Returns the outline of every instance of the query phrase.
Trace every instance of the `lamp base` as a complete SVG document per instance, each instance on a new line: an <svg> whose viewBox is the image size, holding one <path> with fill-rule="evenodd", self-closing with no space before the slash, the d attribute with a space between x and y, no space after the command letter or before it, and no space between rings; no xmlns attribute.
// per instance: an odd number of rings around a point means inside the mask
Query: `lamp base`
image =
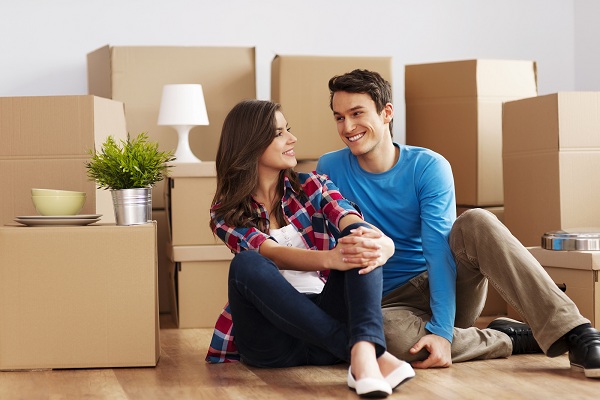
<svg viewBox="0 0 600 400"><path fill-rule="evenodd" d="M174 155L176 159L172 163L197 163L202 162L193 153L189 145L189 132L192 126L174 126L174 127L178 133L178 143L176 151Z"/></svg>

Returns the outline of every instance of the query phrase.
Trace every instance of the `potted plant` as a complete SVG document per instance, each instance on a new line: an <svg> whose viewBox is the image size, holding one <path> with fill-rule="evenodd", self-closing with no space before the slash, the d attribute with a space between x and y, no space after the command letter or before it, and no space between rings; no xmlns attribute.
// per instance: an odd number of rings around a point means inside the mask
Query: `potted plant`
<svg viewBox="0 0 600 400"><path fill-rule="evenodd" d="M163 179L168 175L169 162L174 160L173 151L163 152L158 150L158 143L148 141L147 133L143 132L133 139L128 135L126 140L117 141L110 135L99 150L90 150L91 159L86 164L88 178L96 182L99 188L111 190L117 225L133 225L145 223L151 219L151 206L152 186Z"/></svg>

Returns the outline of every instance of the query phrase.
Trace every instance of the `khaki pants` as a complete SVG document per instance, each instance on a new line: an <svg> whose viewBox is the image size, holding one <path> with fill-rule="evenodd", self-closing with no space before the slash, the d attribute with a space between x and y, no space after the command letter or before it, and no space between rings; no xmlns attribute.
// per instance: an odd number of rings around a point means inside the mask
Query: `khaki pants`
<svg viewBox="0 0 600 400"><path fill-rule="evenodd" d="M551 356L556 356L567 350L563 337L570 329L590 321L581 316L576 306L556 285L537 261L492 213L481 209L472 209L460 215L453 226L449 241L457 266L456 299L457 304L452 352L452 362L507 357L512 353L512 344L508 336L496 330L472 327L482 310L486 299L488 283L494 286L498 292L522 317L525 322L531 326L534 336L545 353L556 341L559 345L553 347ZM397 357L407 361L422 360L428 356L425 350L415 355L409 354L409 349L422 337L428 333L425 329L425 323L432 317L429 302L429 283L427 273L423 273L387 295L382 300L385 334L388 350Z"/></svg>

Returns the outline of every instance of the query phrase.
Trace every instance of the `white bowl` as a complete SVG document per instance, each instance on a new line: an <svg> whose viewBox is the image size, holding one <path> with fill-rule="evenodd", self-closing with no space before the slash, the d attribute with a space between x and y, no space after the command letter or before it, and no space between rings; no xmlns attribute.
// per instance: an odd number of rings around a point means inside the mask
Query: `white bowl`
<svg viewBox="0 0 600 400"><path fill-rule="evenodd" d="M62 190L48 189L32 188L31 191L32 196L75 196L86 197L86 192L74 191Z"/></svg>
<svg viewBox="0 0 600 400"><path fill-rule="evenodd" d="M85 204L86 198L84 192L84 196L54 196L50 195L32 196L33 203L39 214L46 216L54 216L75 215L79 213Z"/></svg>

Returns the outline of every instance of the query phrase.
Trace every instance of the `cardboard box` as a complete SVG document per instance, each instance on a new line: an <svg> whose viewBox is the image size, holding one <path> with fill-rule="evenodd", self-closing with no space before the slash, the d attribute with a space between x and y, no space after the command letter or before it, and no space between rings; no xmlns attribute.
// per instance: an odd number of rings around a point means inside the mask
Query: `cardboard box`
<svg viewBox="0 0 600 400"><path fill-rule="evenodd" d="M53 227L0 227L0 370L64 368L91 368L155 366L160 355L157 286L156 224L129 226L104 225Z"/></svg>
<svg viewBox="0 0 600 400"><path fill-rule="evenodd" d="M539 246L542 234L550 231L574 228L600 227L600 186L595 181L595 172L600 169L600 92L566 92L505 103L504 107L503 124L503 145L505 208L505 224L525 246Z"/></svg>
<svg viewBox="0 0 600 400"><path fill-rule="evenodd" d="M100 146L110 134L117 139L126 139L125 117L122 103L94 96L74 96L0 97L0 188L0 226L13 222L16 216L38 214L31 200L31 188L45 188L82 191L86 192L86 202L80 214L103 214L102 221L107 223L115 221L110 191L96 189L94 182L88 180L85 162L90 159L88 151Z"/></svg>
<svg viewBox="0 0 600 400"><path fill-rule="evenodd" d="M415 65L407 65L405 69L406 123L406 143L431 149L443 155L451 164L455 180L457 204L464 206L499 206L504 205L502 167L502 103L508 101L537 95L536 63L531 61L493 60L466 60L461 61Z"/></svg>
<svg viewBox="0 0 600 400"><path fill-rule="evenodd" d="M171 280L172 296L172 314L176 323L179 328L213 328L221 311L227 302L227 280L229 269L229 265L233 255L227 247L223 245L215 246L172 246L172 258L176 263L176 267L172 274Z"/></svg>
<svg viewBox="0 0 600 400"><path fill-rule="evenodd" d="M210 207L216 191L216 171L214 162L203 162L194 164L179 164L173 169L168 181L168 189L165 202L167 206L170 230L170 243L174 246L213 245L223 243L212 232L209 225L210 221Z"/></svg>
<svg viewBox="0 0 600 400"><path fill-rule="evenodd" d="M372 70L379 73L392 84L391 70L392 66L392 57L346 57L324 56L298 56L276 55L272 63L271 76L271 99L281 104L283 112L298 141L295 146L295 152L298 160L308 159L313 160L327 152L343 148L344 144L339 137L331 109L329 107L329 96L328 82L333 76L343 74L358 68Z"/></svg>
<svg viewBox="0 0 600 400"><path fill-rule="evenodd" d="M600 284L599 280L600 260L600 251L565 251L547 250L540 247L527 248L548 273L555 283L564 288L565 292L574 302L583 316L591 321L593 327L600 328ZM511 306L508 311L510 318L521 318Z"/></svg>
<svg viewBox="0 0 600 400"><path fill-rule="evenodd" d="M298 161L298 163L294 169L295 171L300 172L310 173L315 171L317 166L318 160L304 160L302 161Z"/></svg>
<svg viewBox="0 0 600 400"><path fill-rule="evenodd" d="M189 141L193 153L202 160L215 160L223 121L230 109L241 100L256 98L255 49L251 47L135 46L111 46L107 45L89 53L87 57L89 93L121 101L125 104L127 130L133 134L147 131L151 140L158 142L161 150L174 150L177 146L178 135L171 126L158 126L157 122L163 86L167 84L186 83L202 84L210 125L194 127L190 132ZM164 185L157 185L153 195L153 208L164 209Z"/></svg>

